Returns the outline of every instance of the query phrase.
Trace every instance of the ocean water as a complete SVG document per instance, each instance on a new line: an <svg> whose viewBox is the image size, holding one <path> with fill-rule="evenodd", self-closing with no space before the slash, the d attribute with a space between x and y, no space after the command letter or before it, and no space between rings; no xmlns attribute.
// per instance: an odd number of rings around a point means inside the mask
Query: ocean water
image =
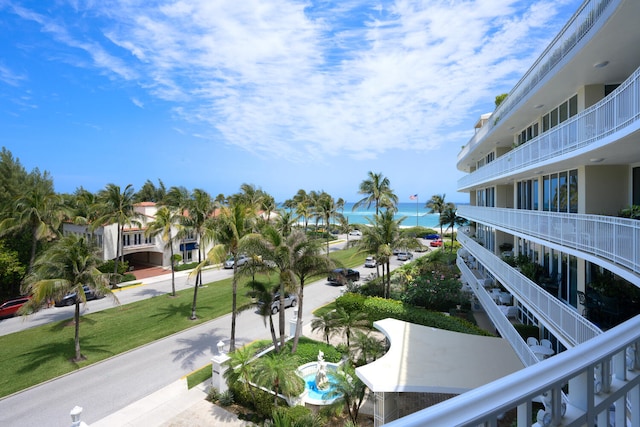
<svg viewBox="0 0 640 427"><path fill-rule="evenodd" d="M410 227L419 226L436 229L439 227L439 214L430 214L429 209L424 208L425 202L409 202L398 204L398 210L394 216L395 220L405 217L401 224L402 227ZM361 207L355 211L352 210L354 203L346 203L343 211L340 211L344 216L349 218L349 224L369 224L368 218L372 220L375 214L375 208L373 205L368 209L365 207Z"/></svg>

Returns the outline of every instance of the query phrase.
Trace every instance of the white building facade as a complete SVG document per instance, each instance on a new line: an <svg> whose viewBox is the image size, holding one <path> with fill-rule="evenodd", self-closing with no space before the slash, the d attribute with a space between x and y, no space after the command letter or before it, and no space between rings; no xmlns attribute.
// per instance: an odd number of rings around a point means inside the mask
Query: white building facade
<svg viewBox="0 0 640 427"><path fill-rule="evenodd" d="M507 411L517 412L517 426L640 426L640 301L637 297L640 284L640 220L621 217L620 212L640 202L640 4L639 0L587 0L492 114L480 117L473 137L458 155L457 168L467 173L458 183L458 190L469 195L469 205L460 205L457 213L471 223L457 235L462 246L457 261L463 280L473 289L475 301L487 312L501 336L509 342L525 365L525 369L389 424L395 426L495 426ZM551 341L553 356L541 358L516 331L513 322L537 326L537 338ZM508 311L495 296L509 293L512 298Z"/></svg>

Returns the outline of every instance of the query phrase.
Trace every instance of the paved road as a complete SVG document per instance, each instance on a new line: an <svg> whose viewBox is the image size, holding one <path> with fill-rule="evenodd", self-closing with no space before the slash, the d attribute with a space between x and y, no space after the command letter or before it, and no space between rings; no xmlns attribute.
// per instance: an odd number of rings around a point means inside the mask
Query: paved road
<svg viewBox="0 0 640 427"><path fill-rule="evenodd" d="M106 360L0 400L0 426L68 426L70 422L69 411L76 405L83 407L83 421L90 424L164 387L185 375L208 364L217 351L216 343L221 340L228 342L230 331L230 316L229 314L116 357ZM313 310L334 300L341 292L341 287L330 286L325 279L305 286L305 301L303 315L305 325L311 321ZM239 314L237 321L237 344L241 345L257 339L268 339L270 335L261 317L253 311L246 311ZM138 289L122 292L121 301L129 291L137 297L151 296L156 292L166 293L170 288L170 280L165 280ZM294 312L289 308L286 312L287 329ZM394 261L394 266L399 266L400 262ZM365 273L367 269L361 268L360 272ZM88 308L93 311L97 304ZM159 289L169 286L164 292Z"/></svg>

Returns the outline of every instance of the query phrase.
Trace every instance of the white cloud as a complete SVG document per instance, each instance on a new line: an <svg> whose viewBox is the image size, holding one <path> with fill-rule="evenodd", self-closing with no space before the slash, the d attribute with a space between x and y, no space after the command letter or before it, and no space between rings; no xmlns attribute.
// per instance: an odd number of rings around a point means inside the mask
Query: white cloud
<svg viewBox="0 0 640 427"><path fill-rule="evenodd" d="M20 9L21 17L38 22L58 41L89 54L93 65L113 78L136 82L157 98L175 103L174 115L197 127L191 133L271 157L318 160L348 155L357 158L372 158L390 150L433 150L444 144L466 142L482 105L492 107L495 96L511 87L555 32L546 28L556 17L562 3L549 0L525 2L513 0L406 0L369 2L353 0L330 2L283 0L208 0L147 2L131 0L87 3L77 17L97 16L99 34L79 32L79 27ZM135 97L131 102L142 107Z"/></svg>

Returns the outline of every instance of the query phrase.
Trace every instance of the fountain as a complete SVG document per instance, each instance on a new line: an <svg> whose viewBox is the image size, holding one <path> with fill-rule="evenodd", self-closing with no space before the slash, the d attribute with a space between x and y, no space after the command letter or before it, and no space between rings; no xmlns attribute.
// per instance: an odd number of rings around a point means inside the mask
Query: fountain
<svg viewBox="0 0 640 427"><path fill-rule="evenodd" d="M311 362L301 366L298 369L298 374L304 379L305 385L305 391L301 397L304 402L315 405L329 405L342 396L330 396L334 388L335 377L333 373L337 370L338 364L334 363L327 363L324 359L324 353L320 350L316 362Z"/></svg>

